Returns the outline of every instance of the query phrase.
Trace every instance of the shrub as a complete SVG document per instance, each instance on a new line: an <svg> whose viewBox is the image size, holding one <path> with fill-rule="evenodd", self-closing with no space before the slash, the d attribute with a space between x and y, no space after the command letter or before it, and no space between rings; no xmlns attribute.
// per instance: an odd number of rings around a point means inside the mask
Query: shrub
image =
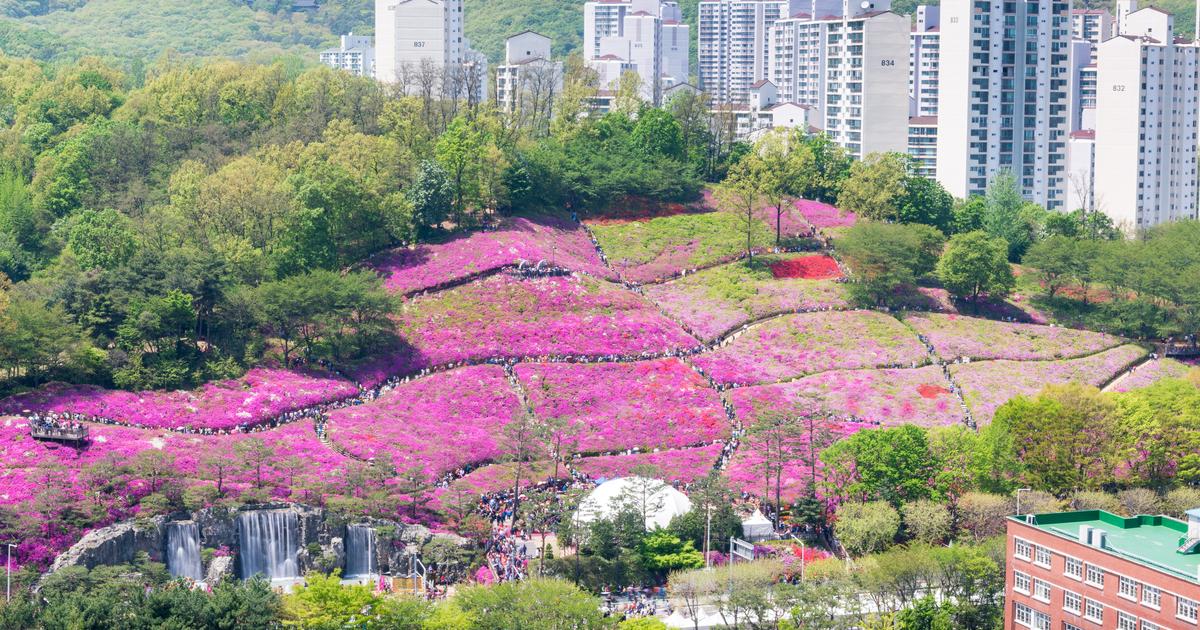
<svg viewBox="0 0 1200 630"><path fill-rule="evenodd" d="M1121 506L1123 515L1131 517L1141 514L1158 514L1160 510L1160 498L1154 491L1144 488L1135 488L1119 491L1116 497Z"/></svg>
<svg viewBox="0 0 1200 630"><path fill-rule="evenodd" d="M1097 491L1080 491L1072 494L1069 502L1072 510L1102 510L1114 513L1119 513L1123 512L1122 506L1115 495Z"/></svg>
<svg viewBox="0 0 1200 630"><path fill-rule="evenodd" d="M959 500L957 506L959 527L974 538L975 542L1004 533L1004 519L1012 510L1012 501L1007 497L993 494L974 492L963 493Z"/></svg>
<svg viewBox="0 0 1200 630"><path fill-rule="evenodd" d="M837 537L849 553L856 556L881 551L893 542L899 529L900 521L899 515L893 507L884 501L876 501L865 503L847 503L840 506L837 512L837 520L834 526Z"/></svg>
<svg viewBox="0 0 1200 630"><path fill-rule="evenodd" d="M932 545L941 543L949 536L951 528L951 516L947 507L943 504L927 499L922 499L902 505L901 510L906 531L916 540Z"/></svg>
<svg viewBox="0 0 1200 630"><path fill-rule="evenodd" d="M1169 491L1162 501L1162 511L1166 514L1178 518L1184 518L1186 511L1200 506L1200 489L1189 487L1184 487Z"/></svg>

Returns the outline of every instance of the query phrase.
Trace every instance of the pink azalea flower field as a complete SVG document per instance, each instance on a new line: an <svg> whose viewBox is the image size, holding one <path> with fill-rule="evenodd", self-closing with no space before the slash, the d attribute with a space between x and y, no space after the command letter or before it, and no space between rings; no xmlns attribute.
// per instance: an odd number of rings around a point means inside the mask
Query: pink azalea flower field
<svg viewBox="0 0 1200 630"><path fill-rule="evenodd" d="M927 366L915 369L861 370L840 370L826 372L787 383L735 389L728 396L742 423L749 424L768 414L782 414L791 416L815 407L840 416L849 416L874 424L889 426L901 424L913 424L926 427L945 426L964 423L965 418L959 400L952 392L939 366Z"/></svg>
<svg viewBox="0 0 1200 630"><path fill-rule="evenodd" d="M844 212L833 206L822 202L810 200L800 200L794 203L797 209L806 222L818 228L848 227L856 224L856 215L851 212Z"/></svg>
<svg viewBox="0 0 1200 630"><path fill-rule="evenodd" d="M706 270L665 283L645 287L646 295L671 316L705 339L712 340L744 324L773 314L847 308L843 285L831 280L812 280L796 278L775 278L768 265L774 262L790 260L796 257L765 256L757 258L754 264L739 262Z"/></svg>
<svg viewBox="0 0 1200 630"><path fill-rule="evenodd" d="M341 449L355 457L366 460L387 454L398 471L419 465L429 474L437 475L470 464L495 460L502 455L499 439L504 427L521 413L519 401L502 368L498 366L476 366L441 373L399 385L369 403L330 411L327 429L329 438Z"/></svg>
<svg viewBox="0 0 1200 630"><path fill-rule="evenodd" d="M375 270L384 278L385 288L395 293L406 294L441 286L525 261L532 265L544 260L551 265L615 280L617 275L605 267L586 231L565 217L525 217L507 219L497 230L477 232L440 243L424 244L392 250L376 257L367 263L367 267Z"/></svg>
<svg viewBox="0 0 1200 630"><path fill-rule="evenodd" d="M398 330L407 345L349 370L357 380L366 383L378 383L393 375L411 373L427 367L501 357L577 356L598 357L617 355L657 354L699 346L698 342L638 295L610 283L579 276L524 279L500 274L427 297L410 300L398 316Z"/></svg>
<svg viewBox="0 0 1200 630"><path fill-rule="evenodd" d="M1082 358L1056 361L1027 361L993 360L951 365L949 369L953 378L963 390L965 400L976 422L981 425L989 423L999 407L1013 397L1035 395L1046 386L1053 384L1078 383L1100 387L1147 355L1147 351L1137 345L1124 345L1100 353Z"/></svg>
<svg viewBox="0 0 1200 630"><path fill-rule="evenodd" d="M70 412L147 428L228 430L243 425L251 426L263 424L288 412L352 396L358 391L352 382L323 373L263 368L254 368L240 378L206 384L194 390L138 392L113 391L93 386L52 383L30 392L0 400L0 414L21 414L27 412Z"/></svg>
<svg viewBox="0 0 1200 630"><path fill-rule="evenodd" d="M953 361L960 358L983 359L1040 360L1063 359L1083 356L1121 345L1122 339L1109 335L1060 327L988 320L936 313L909 313L904 316L904 321L927 339L944 360Z"/></svg>
<svg viewBox="0 0 1200 630"><path fill-rule="evenodd" d="M764 384L829 370L897 366L916 367L929 361L928 352L913 333L895 318L874 311L846 311L796 314L767 321L740 333L724 346L696 358L694 363L718 382L729 384Z"/></svg>
<svg viewBox="0 0 1200 630"><path fill-rule="evenodd" d="M1136 367L1132 372L1117 378L1106 391L1121 392L1126 392L1151 386L1161 380L1170 378L1174 379L1186 377L1196 367L1171 359L1164 358L1151 360Z"/></svg>
<svg viewBox="0 0 1200 630"><path fill-rule="evenodd" d="M701 376L677 358L653 361L623 364L519 364L515 371L524 386L535 413L541 419L559 419L569 424L565 432L576 453L599 453L629 449L678 448L727 439L731 429L718 395Z"/></svg>
<svg viewBox="0 0 1200 630"><path fill-rule="evenodd" d="M655 469L660 479L669 482L691 483L706 476L713 468L721 453L722 445L718 444L696 448L671 450L623 455L592 457L577 460L572 463L573 468L595 480L617 478L634 474L635 470L645 466Z"/></svg>

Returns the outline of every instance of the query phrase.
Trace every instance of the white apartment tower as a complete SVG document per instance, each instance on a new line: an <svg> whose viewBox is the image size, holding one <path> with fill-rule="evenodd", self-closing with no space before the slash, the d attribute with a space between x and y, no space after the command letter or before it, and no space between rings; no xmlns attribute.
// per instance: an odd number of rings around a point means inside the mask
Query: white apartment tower
<svg viewBox="0 0 1200 630"><path fill-rule="evenodd" d="M1064 0L997 2L982 0L947 0L941 4L941 41L938 127L937 178L950 193L961 198L984 193L991 178L1002 169L1013 172L1027 199L1051 209L1065 208L1066 172L1066 144L1069 127L1069 85L1070 3Z"/></svg>
<svg viewBox="0 0 1200 630"><path fill-rule="evenodd" d="M1115 20L1112 14L1106 9L1074 9L1071 14L1072 22L1072 35L1074 39L1088 42L1092 45L1090 62L1095 63L1096 59L1097 47L1100 43L1112 37L1116 34Z"/></svg>
<svg viewBox="0 0 1200 630"><path fill-rule="evenodd" d="M621 75L627 71L635 71L641 79L643 98L655 104L660 104L663 89L688 81L690 72L689 48L690 27L683 23L678 3L673 0L592 0L584 5L584 58L601 76L602 90L614 89Z"/></svg>
<svg viewBox="0 0 1200 630"><path fill-rule="evenodd" d="M402 80L406 68L418 68L424 62L430 62L439 67L462 66L467 60L467 51L463 31L463 0L376 0L375 17L377 79L385 83L396 83Z"/></svg>
<svg viewBox="0 0 1200 630"><path fill-rule="evenodd" d="M511 113L521 110L545 107L548 115L549 106L561 91L563 82L562 62L553 62L551 57L552 39L532 31L526 31L506 39L505 54L505 63L496 68L496 101L503 111Z"/></svg>
<svg viewBox="0 0 1200 630"><path fill-rule="evenodd" d="M788 18L805 4L814 4L815 0L807 3L796 0L703 0L699 3L698 68L699 87L710 95L715 104L747 104L752 84L768 78L769 47L768 42L770 29L776 21Z"/></svg>
<svg viewBox="0 0 1200 630"><path fill-rule="evenodd" d="M356 36L351 33L341 36L339 47L325 50L320 53L320 60L322 64L349 72L355 76L366 77L375 77L375 50L373 44L373 38L369 36Z"/></svg>
<svg viewBox="0 0 1200 630"><path fill-rule="evenodd" d="M1200 115L1197 100L1200 89L1196 43L1175 40L1172 15L1155 8L1146 8L1127 15L1125 33L1100 45L1096 116L1095 196L1102 210L1112 218L1114 224L1130 233L1173 220L1197 218L1197 134Z"/></svg>
<svg viewBox="0 0 1200 630"><path fill-rule="evenodd" d="M916 9L915 19L910 38L909 73L909 96L911 100L910 115L916 117L937 116L938 108L937 102L938 94L940 43L940 9L936 6L919 5Z"/></svg>
<svg viewBox="0 0 1200 630"><path fill-rule="evenodd" d="M780 100L809 107L810 120L833 140L860 158L870 153L891 151L904 152L907 148L908 100L896 96L906 92L909 78L910 23L908 18L888 11L890 0L882 0L865 6L837 0L809 1L808 12L774 22L769 30L767 75L779 90Z"/></svg>

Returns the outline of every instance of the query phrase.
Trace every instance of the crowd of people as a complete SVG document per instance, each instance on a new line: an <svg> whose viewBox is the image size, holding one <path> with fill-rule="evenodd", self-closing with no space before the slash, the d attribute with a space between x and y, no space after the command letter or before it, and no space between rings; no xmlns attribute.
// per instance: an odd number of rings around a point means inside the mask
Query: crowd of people
<svg viewBox="0 0 1200 630"><path fill-rule="evenodd" d="M614 616L624 618L646 617L659 615L668 616L673 613L673 609L666 595L665 589L652 587L644 588L629 586L623 589L615 591L607 588L602 591L602 610L605 616Z"/></svg>
<svg viewBox="0 0 1200 630"><path fill-rule="evenodd" d="M528 543L530 539L524 531L515 530L505 524L493 524L491 537L485 542L484 547L487 563L497 581L515 581L525 579L528 574Z"/></svg>

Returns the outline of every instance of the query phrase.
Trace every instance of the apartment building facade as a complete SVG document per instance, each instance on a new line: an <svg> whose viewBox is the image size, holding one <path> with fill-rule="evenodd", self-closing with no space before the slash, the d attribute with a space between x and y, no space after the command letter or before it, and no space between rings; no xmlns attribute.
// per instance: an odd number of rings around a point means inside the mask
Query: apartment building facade
<svg viewBox="0 0 1200 630"><path fill-rule="evenodd" d="M789 17L801 9L801 0L703 0L699 3L698 46L698 71L699 87L710 95L715 104L748 104L751 85L768 78L769 53L768 34L775 22Z"/></svg>
<svg viewBox="0 0 1200 630"><path fill-rule="evenodd" d="M1089 42L1092 46L1089 63L1096 63L1097 45L1117 34L1116 33L1114 16L1106 9L1074 9L1071 14L1072 35L1075 40Z"/></svg>
<svg viewBox="0 0 1200 630"><path fill-rule="evenodd" d="M940 7L921 5L916 8L912 31L910 36L909 77L910 116L919 117L937 116L940 57Z"/></svg>
<svg viewBox="0 0 1200 630"><path fill-rule="evenodd" d="M677 2L657 0L594 0L584 5L584 52L587 63L601 74L601 89L614 90L623 72L636 72L641 81L642 97L650 103L661 104L663 90L676 84L688 82L690 72L690 27L682 22L682 15Z"/></svg>
<svg viewBox="0 0 1200 630"><path fill-rule="evenodd" d="M375 77L375 58L374 39L369 36L358 36L350 33L341 37L338 48L328 49L321 52L319 57L322 64L351 73L356 76L365 77Z"/></svg>
<svg viewBox="0 0 1200 630"><path fill-rule="evenodd" d="M819 128L859 159L872 152L905 151L908 143L907 122L910 114L908 100L895 97L906 92L909 83L910 29L909 18L888 11L889 1L852 5L840 2L815 1L808 4L809 13L800 13L790 18L776 21L769 30L767 75L779 88L781 101L798 103L809 107L813 126Z"/></svg>
<svg viewBox="0 0 1200 630"><path fill-rule="evenodd" d="M1115 224L1130 233L1173 220L1197 218L1197 134L1200 121L1200 70L1196 43L1175 39L1172 15L1151 6L1126 16L1126 32L1100 45L1096 95L1096 195Z"/></svg>
<svg viewBox="0 0 1200 630"><path fill-rule="evenodd" d="M563 81L562 63L552 60L552 39L532 31L526 31L505 40L505 63L496 68L496 102L503 111L513 113L523 109L545 107L547 115L556 95L561 92Z"/></svg>
<svg viewBox="0 0 1200 630"><path fill-rule="evenodd" d="M1066 201L1066 143L1069 130L1069 85L1070 3L1065 1L993 2L982 0L948 0L941 5L941 30L939 76L937 178L948 191L959 198L983 194L994 175L1006 169L1014 174L1025 198L1051 209L1064 210Z"/></svg>
<svg viewBox="0 0 1200 630"><path fill-rule="evenodd" d="M1195 628L1200 624L1200 556L1195 553L1200 544L1200 509L1189 512L1187 523L1163 516L1140 516L1127 519L1100 510L1017 516L1007 519L1007 533L1004 629L1059 630L1157 630Z"/></svg>

